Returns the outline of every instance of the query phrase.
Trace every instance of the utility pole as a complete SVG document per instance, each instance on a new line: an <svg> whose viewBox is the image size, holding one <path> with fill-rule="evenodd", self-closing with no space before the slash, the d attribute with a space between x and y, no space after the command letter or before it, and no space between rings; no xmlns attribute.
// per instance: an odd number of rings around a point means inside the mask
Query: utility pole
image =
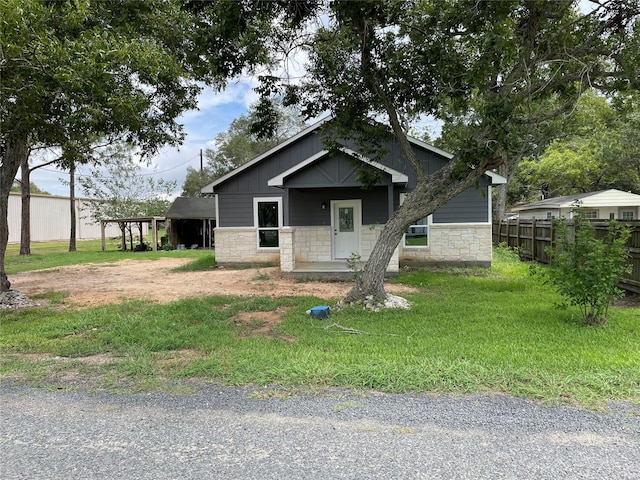
<svg viewBox="0 0 640 480"><path fill-rule="evenodd" d="M202 175L203 171L203 151L204 150L200 149L200 172Z"/></svg>

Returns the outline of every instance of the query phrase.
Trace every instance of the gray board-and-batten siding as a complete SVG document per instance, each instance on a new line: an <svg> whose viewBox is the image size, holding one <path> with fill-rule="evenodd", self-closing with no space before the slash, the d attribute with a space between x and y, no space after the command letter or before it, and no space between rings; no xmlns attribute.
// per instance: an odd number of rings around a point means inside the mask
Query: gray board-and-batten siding
<svg viewBox="0 0 640 480"><path fill-rule="evenodd" d="M387 206L391 176L383 172L379 184L369 190L362 189L355 176L356 160L343 154L329 155L294 173L284 181L289 191L288 205L283 204L283 208L289 208L285 214L285 224L292 226L315 226L330 225L330 200L362 199L362 222L366 225L386 222L390 218ZM252 166L238 173L215 187L218 197L219 227L245 227L254 225L253 197L285 197L283 188L267 186L269 180L324 149L321 134L312 132ZM433 217L434 223L448 223L489 222L489 217L487 193L488 179L483 177L479 187L467 190L436 211ZM406 186L393 186L394 209L398 206L400 193L410 191L415 185L415 177L403 161L397 143L391 142L386 146L388 153L378 161L384 165L406 174L409 180ZM432 152L414 145L418 157L430 174L445 164L447 160ZM325 209L320 208L323 202L327 205Z"/></svg>

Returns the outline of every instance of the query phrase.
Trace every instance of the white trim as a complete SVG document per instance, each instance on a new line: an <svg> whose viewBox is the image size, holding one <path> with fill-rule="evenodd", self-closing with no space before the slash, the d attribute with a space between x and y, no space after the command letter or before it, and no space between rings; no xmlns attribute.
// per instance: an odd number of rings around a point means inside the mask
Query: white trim
<svg viewBox="0 0 640 480"><path fill-rule="evenodd" d="M322 150L300 162L276 176L268 180L267 186L282 187L284 186L284 179L294 173L313 163L319 159L325 156L329 153L327 150Z"/></svg>
<svg viewBox="0 0 640 480"><path fill-rule="evenodd" d="M362 199L347 199L343 200L330 200L331 216L331 257L333 261L345 259L342 257L336 257L336 237L337 223L339 220L335 218L335 207L339 206L342 204L349 206L357 205L357 213L354 208L354 230L357 240L357 249L355 253L361 254L362 246L361 242L362 214Z"/></svg>
<svg viewBox="0 0 640 480"><path fill-rule="evenodd" d="M216 223L216 228L218 225L220 217L219 212L219 201L218 194L215 194L214 197L215 205Z"/></svg>
<svg viewBox="0 0 640 480"><path fill-rule="evenodd" d="M390 175L394 184L404 184L408 183L408 176L391 168L370 159L359 153L342 146L339 150L347 155ZM324 149L300 162L276 176L268 180L268 186L277 187L283 187L285 178L313 163L322 158L330 153L329 151Z"/></svg>
<svg viewBox="0 0 640 480"><path fill-rule="evenodd" d="M488 185L487 199L488 207L488 219L489 223L492 223L493 217L493 205L492 188L492 184Z"/></svg>
<svg viewBox="0 0 640 480"><path fill-rule="evenodd" d="M507 183L507 178L495 172L489 170L484 172L484 174L490 177L492 181L492 185L496 185L505 184Z"/></svg>
<svg viewBox="0 0 640 480"><path fill-rule="evenodd" d="M333 116L328 116L313 124L271 149L230 172L211 183L201 188L201 193L212 193L215 186L220 184L239 173L251 167L257 163L279 151L296 141L321 127L324 124L332 120ZM455 157L454 155L410 136L407 136L409 142L422 148L444 157L449 160ZM506 178L492 171L483 172L491 178L493 184L502 184L507 182Z"/></svg>
<svg viewBox="0 0 640 480"><path fill-rule="evenodd" d="M434 153L438 154L447 158L448 159L452 159L455 155L440 149L432 145L422 141L410 136L407 136L409 142L419 146Z"/></svg>
<svg viewBox="0 0 640 480"><path fill-rule="evenodd" d="M378 162L372 160L364 156L359 153L345 147L339 148L339 150L346 154L351 156L369 165L390 175L394 184L404 184L408 183L408 177L407 175L397 171Z"/></svg>
<svg viewBox="0 0 640 480"><path fill-rule="evenodd" d="M414 226L419 227L427 226L427 245L406 245L406 229L402 239L402 249L426 249L430 248L430 229L433 222L433 214L431 214L426 217L427 221L427 225L423 225L413 224L408 227L409 228ZM409 192L401 192L399 197L400 205L402 205L406 196Z"/></svg>
<svg viewBox="0 0 640 480"><path fill-rule="evenodd" d="M253 200L254 227L256 232L256 245L257 251L280 251L280 244L279 231L283 224L282 217L283 219L282 210L282 197L276 196L272 197L254 197ZM276 201L278 212L277 217L278 223L277 227L259 227L258 222L258 203L272 203ZM260 231L265 229L270 230L278 230L278 246L274 247L260 247L260 240L259 235Z"/></svg>
<svg viewBox="0 0 640 480"><path fill-rule="evenodd" d="M235 169L211 183L201 188L201 193L211 193L214 187L230 178L254 165L269 156L286 147L301 138L312 132L331 119L331 117L326 117L301 131L297 134L281 143L264 153Z"/></svg>

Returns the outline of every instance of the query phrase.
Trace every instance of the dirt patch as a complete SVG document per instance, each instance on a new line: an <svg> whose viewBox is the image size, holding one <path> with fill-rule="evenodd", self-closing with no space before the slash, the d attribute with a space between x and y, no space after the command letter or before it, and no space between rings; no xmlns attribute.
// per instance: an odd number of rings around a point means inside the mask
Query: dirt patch
<svg viewBox="0 0 640 480"><path fill-rule="evenodd" d="M286 341L291 342L295 341L295 338L277 333L274 329L277 325L281 323L283 319L283 315L288 309L284 308L280 308L272 311L241 312L232 317L232 321L237 325L241 326L243 331L239 338L248 338L256 336L260 336L270 338L277 338Z"/></svg>
<svg viewBox="0 0 640 480"><path fill-rule="evenodd" d="M282 278L277 267L249 269L215 269L199 272L173 272L172 270L191 261L191 259L165 257L157 260L126 260L116 263L94 264L60 267L54 269L34 271L11 275L12 289L31 295L65 291L68 295L64 302L81 308L121 302L127 299L144 299L164 303L181 299L215 295L228 295L252 297L259 296L281 297L286 296L314 296L327 300L338 299L344 296L352 286L352 282L300 282L287 278ZM391 293L412 292L413 288L389 284L387 290Z"/></svg>

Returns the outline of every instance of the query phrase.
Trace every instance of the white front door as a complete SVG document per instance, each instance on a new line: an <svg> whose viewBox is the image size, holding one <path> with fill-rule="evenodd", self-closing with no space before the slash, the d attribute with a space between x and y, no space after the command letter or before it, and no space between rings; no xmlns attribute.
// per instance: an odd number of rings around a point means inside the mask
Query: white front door
<svg viewBox="0 0 640 480"><path fill-rule="evenodd" d="M331 202L332 210L333 250L333 259L347 259L354 253L360 253L361 204L361 200L342 200Z"/></svg>

